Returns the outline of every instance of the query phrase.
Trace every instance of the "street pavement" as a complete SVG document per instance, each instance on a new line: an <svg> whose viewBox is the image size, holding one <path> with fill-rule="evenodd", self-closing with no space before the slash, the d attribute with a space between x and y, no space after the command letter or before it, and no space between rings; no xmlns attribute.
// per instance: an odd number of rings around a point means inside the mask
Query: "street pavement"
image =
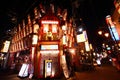
<svg viewBox="0 0 120 80"><path fill-rule="evenodd" d="M99 67L98 68L97 66L95 71L90 71L80 72L76 72L76 80L120 80L120 72L117 71L116 68L109 64L105 65L103 65Z"/></svg>
<svg viewBox="0 0 120 80"><path fill-rule="evenodd" d="M105 65L97 66L94 70L84 71L75 72L74 76L70 77L69 79L65 79L64 75L63 77L60 78L62 79L50 79L53 80L120 80L120 72L117 71L115 67L114 67L110 64L103 64ZM0 72L0 80L30 80L27 78L20 78L16 75L18 74L13 73L8 71L9 72L5 71L1 71L3 72ZM44 80L42 79L31 79L34 80ZM49 78L48 80L50 80Z"/></svg>

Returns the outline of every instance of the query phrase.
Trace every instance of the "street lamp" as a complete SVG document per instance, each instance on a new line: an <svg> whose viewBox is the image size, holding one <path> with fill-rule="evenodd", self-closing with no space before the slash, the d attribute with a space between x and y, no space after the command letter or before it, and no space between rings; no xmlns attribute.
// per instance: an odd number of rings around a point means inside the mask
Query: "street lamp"
<svg viewBox="0 0 120 80"><path fill-rule="evenodd" d="M105 47L106 49L105 45L110 44L108 45L111 45L111 43L109 44L109 43L110 41L110 33L106 32L108 31L103 30L99 30L98 33L98 35L100 35L102 39L102 43L105 43L104 44L104 45L102 44L102 51L104 51L106 50Z"/></svg>
<svg viewBox="0 0 120 80"><path fill-rule="evenodd" d="M109 33L101 30L97 32L99 33L98 34L104 37L108 38L110 36Z"/></svg>
<svg viewBox="0 0 120 80"><path fill-rule="evenodd" d="M102 35L102 31L101 30L97 32L99 33L97 34Z"/></svg>
<svg viewBox="0 0 120 80"><path fill-rule="evenodd" d="M105 33L104 35L105 37L109 37L109 33Z"/></svg>
<svg viewBox="0 0 120 80"><path fill-rule="evenodd" d="M76 31L77 31L77 34L82 34L82 33L84 30L82 25L78 26L78 27Z"/></svg>
<svg viewBox="0 0 120 80"><path fill-rule="evenodd" d="M78 31L81 32L83 31L83 28L79 28Z"/></svg>

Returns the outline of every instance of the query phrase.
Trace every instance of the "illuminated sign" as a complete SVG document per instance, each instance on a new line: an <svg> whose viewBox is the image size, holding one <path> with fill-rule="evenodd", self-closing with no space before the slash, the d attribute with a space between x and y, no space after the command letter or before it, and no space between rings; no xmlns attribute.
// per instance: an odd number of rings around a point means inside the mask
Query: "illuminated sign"
<svg viewBox="0 0 120 80"><path fill-rule="evenodd" d="M109 26L109 29L113 40L120 40L119 36L115 27L112 27L111 30Z"/></svg>
<svg viewBox="0 0 120 80"><path fill-rule="evenodd" d="M48 20L45 21L45 20L40 23L45 24L58 24L58 21Z"/></svg>
<svg viewBox="0 0 120 80"><path fill-rule="evenodd" d="M18 75L18 76L23 77L27 77L28 75L28 70L29 64L22 64L22 66Z"/></svg>
<svg viewBox="0 0 120 80"><path fill-rule="evenodd" d="M45 60L45 77L50 76L51 76L52 72L52 60Z"/></svg>
<svg viewBox="0 0 120 80"><path fill-rule="evenodd" d="M107 16L106 17L106 21L108 25L111 35L113 39L114 40L120 40L118 33L114 24L112 21L111 16L109 15Z"/></svg>
<svg viewBox="0 0 120 80"><path fill-rule="evenodd" d="M62 27L62 30L67 30L67 28L64 24Z"/></svg>
<svg viewBox="0 0 120 80"><path fill-rule="evenodd" d="M77 35L77 42L85 42L86 40L84 34L81 34Z"/></svg>
<svg viewBox="0 0 120 80"><path fill-rule="evenodd" d="M48 50L54 49L58 49L58 45L41 45L41 50L45 50L50 49Z"/></svg>
<svg viewBox="0 0 120 80"><path fill-rule="evenodd" d="M33 35L33 39L32 44L37 44L38 38L38 36L37 35Z"/></svg>
<svg viewBox="0 0 120 80"><path fill-rule="evenodd" d="M106 23L110 25L111 27L115 27L113 23L110 15L107 15L106 18Z"/></svg>
<svg viewBox="0 0 120 80"><path fill-rule="evenodd" d="M2 50L2 52L8 52L10 44L10 41L5 41L4 46Z"/></svg>
<svg viewBox="0 0 120 80"><path fill-rule="evenodd" d="M58 25L54 24L52 26L52 33L57 33L57 26Z"/></svg>
<svg viewBox="0 0 120 80"><path fill-rule="evenodd" d="M85 47L86 51L90 51L90 49L89 42L87 40L85 43Z"/></svg>
<svg viewBox="0 0 120 80"><path fill-rule="evenodd" d="M87 35L86 31L83 31L82 34L78 34L77 36L77 40L78 44L80 42L85 42L88 38L87 39Z"/></svg>
<svg viewBox="0 0 120 80"><path fill-rule="evenodd" d="M66 45L67 45L67 36L65 34L63 37L63 44Z"/></svg>
<svg viewBox="0 0 120 80"><path fill-rule="evenodd" d="M33 29L34 27L33 31L34 33L38 33L39 25L38 24L34 24L34 25Z"/></svg>
<svg viewBox="0 0 120 80"><path fill-rule="evenodd" d="M43 27L44 27L43 32L46 33L49 31L49 25L48 24L44 24Z"/></svg>
<svg viewBox="0 0 120 80"><path fill-rule="evenodd" d="M51 53L54 54L59 53L59 50L50 50L46 51L40 51L40 53L47 54Z"/></svg>

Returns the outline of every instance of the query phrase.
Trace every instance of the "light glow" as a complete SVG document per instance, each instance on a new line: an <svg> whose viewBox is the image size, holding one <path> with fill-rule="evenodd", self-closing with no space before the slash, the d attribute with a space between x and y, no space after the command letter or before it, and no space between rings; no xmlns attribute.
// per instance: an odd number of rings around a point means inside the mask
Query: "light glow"
<svg viewBox="0 0 120 80"><path fill-rule="evenodd" d="M63 37L63 44L66 45L67 45L67 36L65 34Z"/></svg>
<svg viewBox="0 0 120 80"><path fill-rule="evenodd" d="M82 32L84 30L81 28L79 28L79 32Z"/></svg>
<svg viewBox="0 0 120 80"><path fill-rule="evenodd" d="M41 45L41 50L54 49L58 49L58 45Z"/></svg>
<svg viewBox="0 0 120 80"><path fill-rule="evenodd" d="M44 27L43 32L46 33L49 31L49 27L48 24L44 24L43 27Z"/></svg>
<svg viewBox="0 0 120 80"><path fill-rule="evenodd" d="M118 33L116 29L116 26L115 26L113 21L112 20L110 15L109 15L107 16L106 17L106 21L108 25L111 35L114 41L115 40L120 40Z"/></svg>
<svg viewBox="0 0 120 80"><path fill-rule="evenodd" d="M51 76L52 72L52 60L45 60L45 77L50 76Z"/></svg>
<svg viewBox="0 0 120 80"><path fill-rule="evenodd" d="M52 70L52 77L56 76L55 75L55 70Z"/></svg>
<svg viewBox="0 0 120 80"><path fill-rule="evenodd" d="M38 36L37 35L33 35L33 39L32 43L33 45L37 44L38 40Z"/></svg>
<svg viewBox="0 0 120 80"><path fill-rule="evenodd" d="M57 25L53 24L55 25L52 25L52 33L57 33Z"/></svg>
<svg viewBox="0 0 120 80"><path fill-rule="evenodd" d="M75 53L75 49L69 49L70 54L71 53Z"/></svg>
<svg viewBox="0 0 120 80"><path fill-rule="evenodd" d="M31 56L33 60L34 57L35 47L32 47L32 56Z"/></svg>
<svg viewBox="0 0 120 80"><path fill-rule="evenodd" d="M98 31L98 34L101 35L102 35L102 31Z"/></svg>
<svg viewBox="0 0 120 80"><path fill-rule="evenodd" d="M104 33L105 37L109 37L109 33L105 33L105 35Z"/></svg>
<svg viewBox="0 0 120 80"><path fill-rule="evenodd" d="M22 64L22 66L18 75L18 76L23 77L29 76L28 75L28 70L29 64Z"/></svg>
<svg viewBox="0 0 120 80"><path fill-rule="evenodd" d="M109 28L111 35L114 41L116 40L120 40L118 33L115 27L111 27L113 28Z"/></svg>
<svg viewBox="0 0 120 80"><path fill-rule="evenodd" d="M38 33L39 25L38 24L34 24L34 33Z"/></svg>
<svg viewBox="0 0 120 80"><path fill-rule="evenodd" d="M120 14L120 6L118 9L118 13Z"/></svg>
<svg viewBox="0 0 120 80"><path fill-rule="evenodd" d="M84 34L81 34L77 35L77 42L85 42L86 40Z"/></svg>
<svg viewBox="0 0 120 80"><path fill-rule="evenodd" d="M4 46L1 52L8 52L10 44L10 41L5 41Z"/></svg>
<svg viewBox="0 0 120 80"><path fill-rule="evenodd" d="M110 15L109 15L107 16L106 17L106 21L108 25L109 23L109 26L114 27L115 27L113 23Z"/></svg>
<svg viewBox="0 0 120 80"><path fill-rule="evenodd" d="M47 54L51 53L54 54L59 53L59 50L50 50L46 51L40 51L40 53Z"/></svg>
<svg viewBox="0 0 120 80"><path fill-rule="evenodd" d="M88 41L85 42L85 47L86 51L90 51L90 47Z"/></svg>
<svg viewBox="0 0 120 80"><path fill-rule="evenodd" d="M67 30L67 28L64 24L62 27L62 30Z"/></svg>
<svg viewBox="0 0 120 80"><path fill-rule="evenodd" d="M47 21L43 21L40 23L45 24L58 24L58 21L57 21L45 20Z"/></svg>

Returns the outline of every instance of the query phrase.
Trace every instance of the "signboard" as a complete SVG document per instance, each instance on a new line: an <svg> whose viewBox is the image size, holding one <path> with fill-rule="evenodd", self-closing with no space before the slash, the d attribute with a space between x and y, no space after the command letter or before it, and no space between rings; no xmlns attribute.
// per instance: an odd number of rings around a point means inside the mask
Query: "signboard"
<svg viewBox="0 0 120 80"><path fill-rule="evenodd" d="M77 35L77 42L85 42L86 40L84 34L81 34Z"/></svg>
<svg viewBox="0 0 120 80"><path fill-rule="evenodd" d="M82 34L78 34L77 37L77 43L81 42L85 42L88 38L87 39L87 35L86 31L83 31Z"/></svg>
<svg viewBox="0 0 120 80"><path fill-rule="evenodd" d="M110 15L109 15L107 16L106 17L106 23L107 23L112 37L114 41L119 40L120 40L118 33L116 29L116 27L113 22Z"/></svg>
<svg viewBox="0 0 120 80"><path fill-rule="evenodd" d="M90 46L88 41L85 42L85 47L86 51L90 51Z"/></svg>
<svg viewBox="0 0 120 80"><path fill-rule="evenodd" d="M52 74L52 60L45 60L45 78L48 77L50 77Z"/></svg>
<svg viewBox="0 0 120 80"><path fill-rule="evenodd" d="M4 46L1 52L8 52L10 44L10 41L5 41Z"/></svg>
<svg viewBox="0 0 120 80"><path fill-rule="evenodd" d="M41 50L49 50L54 49L58 49L58 45L41 45Z"/></svg>
<svg viewBox="0 0 120 80"><path fill-rule="evenodd" d="M18 76L21 77L27 77L28 75L28 70L29 64L22 64L22 66L19 72Z"/></svg>
<svg viewBox="0 0 120 80"><path fill-rule="evenodd" d="M115 27L110 27L112 28L109 27L110 32L113 40L115 41L116 40L120 40L118 33Z"/></svg>

